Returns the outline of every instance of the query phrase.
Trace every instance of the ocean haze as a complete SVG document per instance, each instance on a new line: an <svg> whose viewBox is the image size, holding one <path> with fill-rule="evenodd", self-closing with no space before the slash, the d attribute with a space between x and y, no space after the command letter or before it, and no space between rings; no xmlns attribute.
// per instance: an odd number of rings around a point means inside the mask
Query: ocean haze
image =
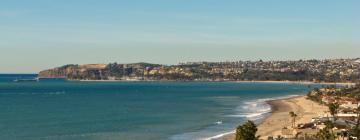
<svg viewBox="0 0 360 140"><path fill-rule="evenodd" d="M92 64L101 63L106 64L115 62L120 63L130 63L145 62L159 64L166 64L170 65L185 62L210 61L215 62L228 61L251 60L256 61L261 59L264 60L288 60L311 59L315 58L320 59L343 58L355 58L359 57L360 47L358 48L344 45L340 47L334 46L328 46L323 48L317 47L297 47L293 48L285 47L146 47L148 48L134 47L125 48L117 47L81 47L77 48L65 47L51 47L7 48L8 51L0 51L0 56L4 58L12 58L10 59L0 59L1 68L0 73L38 73L39 71L64 65L69 64ZM30 58L25 58L24 56L28 56ZM22 59L18 58L19 55ZM7 53L9 51L13 53Z"/></svg>
<svg viewBox="0 0 360 140"><path fill-rule="evenodd" d="M20 1L3 0L0 6L0 73L36 73L41 70L67 64L108 63L113 62L124 63L145 62L165 64L175 64L188 61L223 61L246 60L279 60L339 58L359 57L360 45L358 38L360 31L357 27L360 23L359 16L360 11L357 6L360 2L356 0L340 1L318 0L287 1L283 0L275 1L217 1L213 0L185 1L180 0L170 1L157 0L151 1L132 1L128 0L118 1L113 0L101 1L50 1L46 0Z"/></svg>

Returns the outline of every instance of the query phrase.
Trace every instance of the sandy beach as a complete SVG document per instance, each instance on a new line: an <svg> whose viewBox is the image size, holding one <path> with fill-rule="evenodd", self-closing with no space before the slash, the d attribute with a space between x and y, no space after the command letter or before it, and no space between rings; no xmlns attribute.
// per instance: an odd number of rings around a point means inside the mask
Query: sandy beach
<svg viewBox="0 0 360 140"><path fill-rule="evenodd" d="M290 128L291 126L291 119L289 115L289 111L294 111L298 116L296 119L296 124L309 122L314 117L325 114L325 113L328 109L327 107L306 99L305 95L300 97L296 97L287 99L279 100L269 101L269 103L272 107L272 114L268 117L261 123L258 126L258 131L257 135L261 135L261 139L267 139L268 136L272 136L276 137L276 136L281 134L281 129L285 127ZM228 140L234 140L234 134L232 134L227 136L223 139Z"/></svg>
<svg viewBox="0 0 360 140"><path fill-rule="evenodd" d="M268 80L270 81L236 81L234 82L243 83L278 83L295 84L304 84L308 85L312 84L329 85L335 85L348 86L352 86L356 84L357 83L347 82L320 82L304 81L272 81Z"/></svg>

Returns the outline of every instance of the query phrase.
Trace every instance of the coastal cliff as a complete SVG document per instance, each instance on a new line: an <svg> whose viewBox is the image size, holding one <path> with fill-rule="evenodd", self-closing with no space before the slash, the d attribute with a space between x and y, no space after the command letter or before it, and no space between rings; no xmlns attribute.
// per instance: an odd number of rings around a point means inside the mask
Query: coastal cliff
<svg viewBox="0 0 360 140"><path fill-rule="evenodd" d="M72 80L121 80L125 76L130 76L134 77L141 76L143 73L143 68L149 67L153 67L160 66L155 64L142 63L126 64L122 64L112 63L110 64L95 64L77 65L73 65L73 64L46 70L39 72L39 77L44 78L64 78Z"/></svg>
<svg viewBox="0 0 360 140"><path fill-rule="evenodd" d="M52 78L64 78L72 80L171 80L194 81L301 81L324 82L354 82L360 80L360 59L335 59L331 60L310 60L288 61L247 61L225 62L209 62L187 63L176 65L165 65L145 63L121 64L114 63L106 64L68 65L47 70L42 71L39 73L39 77Z"/></svg>
<svg viewBox="0 0 360 140"><path fill-rule="evenodd" d="M60 78L79 79L89 78L92 79L97 79L99 75L99 73L98 72L106 68L106 65L104 64L90 64L88 65L67 65L60 67L52 69L42 71L39 73L39 77L54 78Z"/></svg>

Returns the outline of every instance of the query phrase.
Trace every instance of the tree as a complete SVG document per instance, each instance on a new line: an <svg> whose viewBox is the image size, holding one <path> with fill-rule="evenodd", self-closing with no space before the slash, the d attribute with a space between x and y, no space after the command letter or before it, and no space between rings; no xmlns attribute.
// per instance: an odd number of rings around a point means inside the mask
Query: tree
<svg viewBox="0 0 360 140"><path fill-rule="evenodd" d="M290 117L291 115L292 121L292 128L295 128L295 123L297 115L298 114L296 114L292 111L290 112L289 113Z"/></svg>
<svg viewBox="0 0 360 140"><path fill-rule="evenodd" d="M319 131L316 135L317 138L321 140L335 140L335 136L329 131L330 130L325 128L320 130Z"/></svg>
<svg viewBox="0 0 360 140"><path fill-rule="evenodd" d="M335 114L337 114L339 106L339 104L337 103L330 103L328 106L330 113L334 118L335 119L336 119Z"/></svg>
<svg viewBox="0 0 360 140"><path fill-rule="evenodd" d="M332 129L334 126L334 124L330 121L326 121L328 122L325 122L326 127L320 130L319 131L316 135L317 138L321 140L335 140L336 136L332 130Z"/></svg>
<svg viewBox="0 0 360 140"><path fill-rule="evenodd" d="M360 137L360 107L358 107L356 111L357 111L356 125L352 128L351 133L353 135L359 139ZM356 98L359 102L360 97L358 96Z"/></svg>
<svg viewBox="0 0 360 140"><path fill-rule="evenodd" d="M258 140L259 138L259 136L256 136L257 128L255 124L251 121L247 121L246 123L237 127L236 132L236 139L234 140Z"/></svg>

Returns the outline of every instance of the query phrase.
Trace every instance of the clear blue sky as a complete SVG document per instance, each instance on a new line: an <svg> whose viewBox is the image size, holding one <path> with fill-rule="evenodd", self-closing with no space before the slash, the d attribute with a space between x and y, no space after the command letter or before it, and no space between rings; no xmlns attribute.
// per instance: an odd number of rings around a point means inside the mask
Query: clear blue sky
<svg viewBox="0 0 360 140"><path fill-rule="evenodd" d="M144 62L167 64L174 64L187 61L211 61L244 60L278 60L320 58L337 58L360 57L360 0L354 0L232 0L103 0L1 0L0 5L0 73L34 73L41 70L67 64L102 63L117 62L121 63Z"/></svg>

